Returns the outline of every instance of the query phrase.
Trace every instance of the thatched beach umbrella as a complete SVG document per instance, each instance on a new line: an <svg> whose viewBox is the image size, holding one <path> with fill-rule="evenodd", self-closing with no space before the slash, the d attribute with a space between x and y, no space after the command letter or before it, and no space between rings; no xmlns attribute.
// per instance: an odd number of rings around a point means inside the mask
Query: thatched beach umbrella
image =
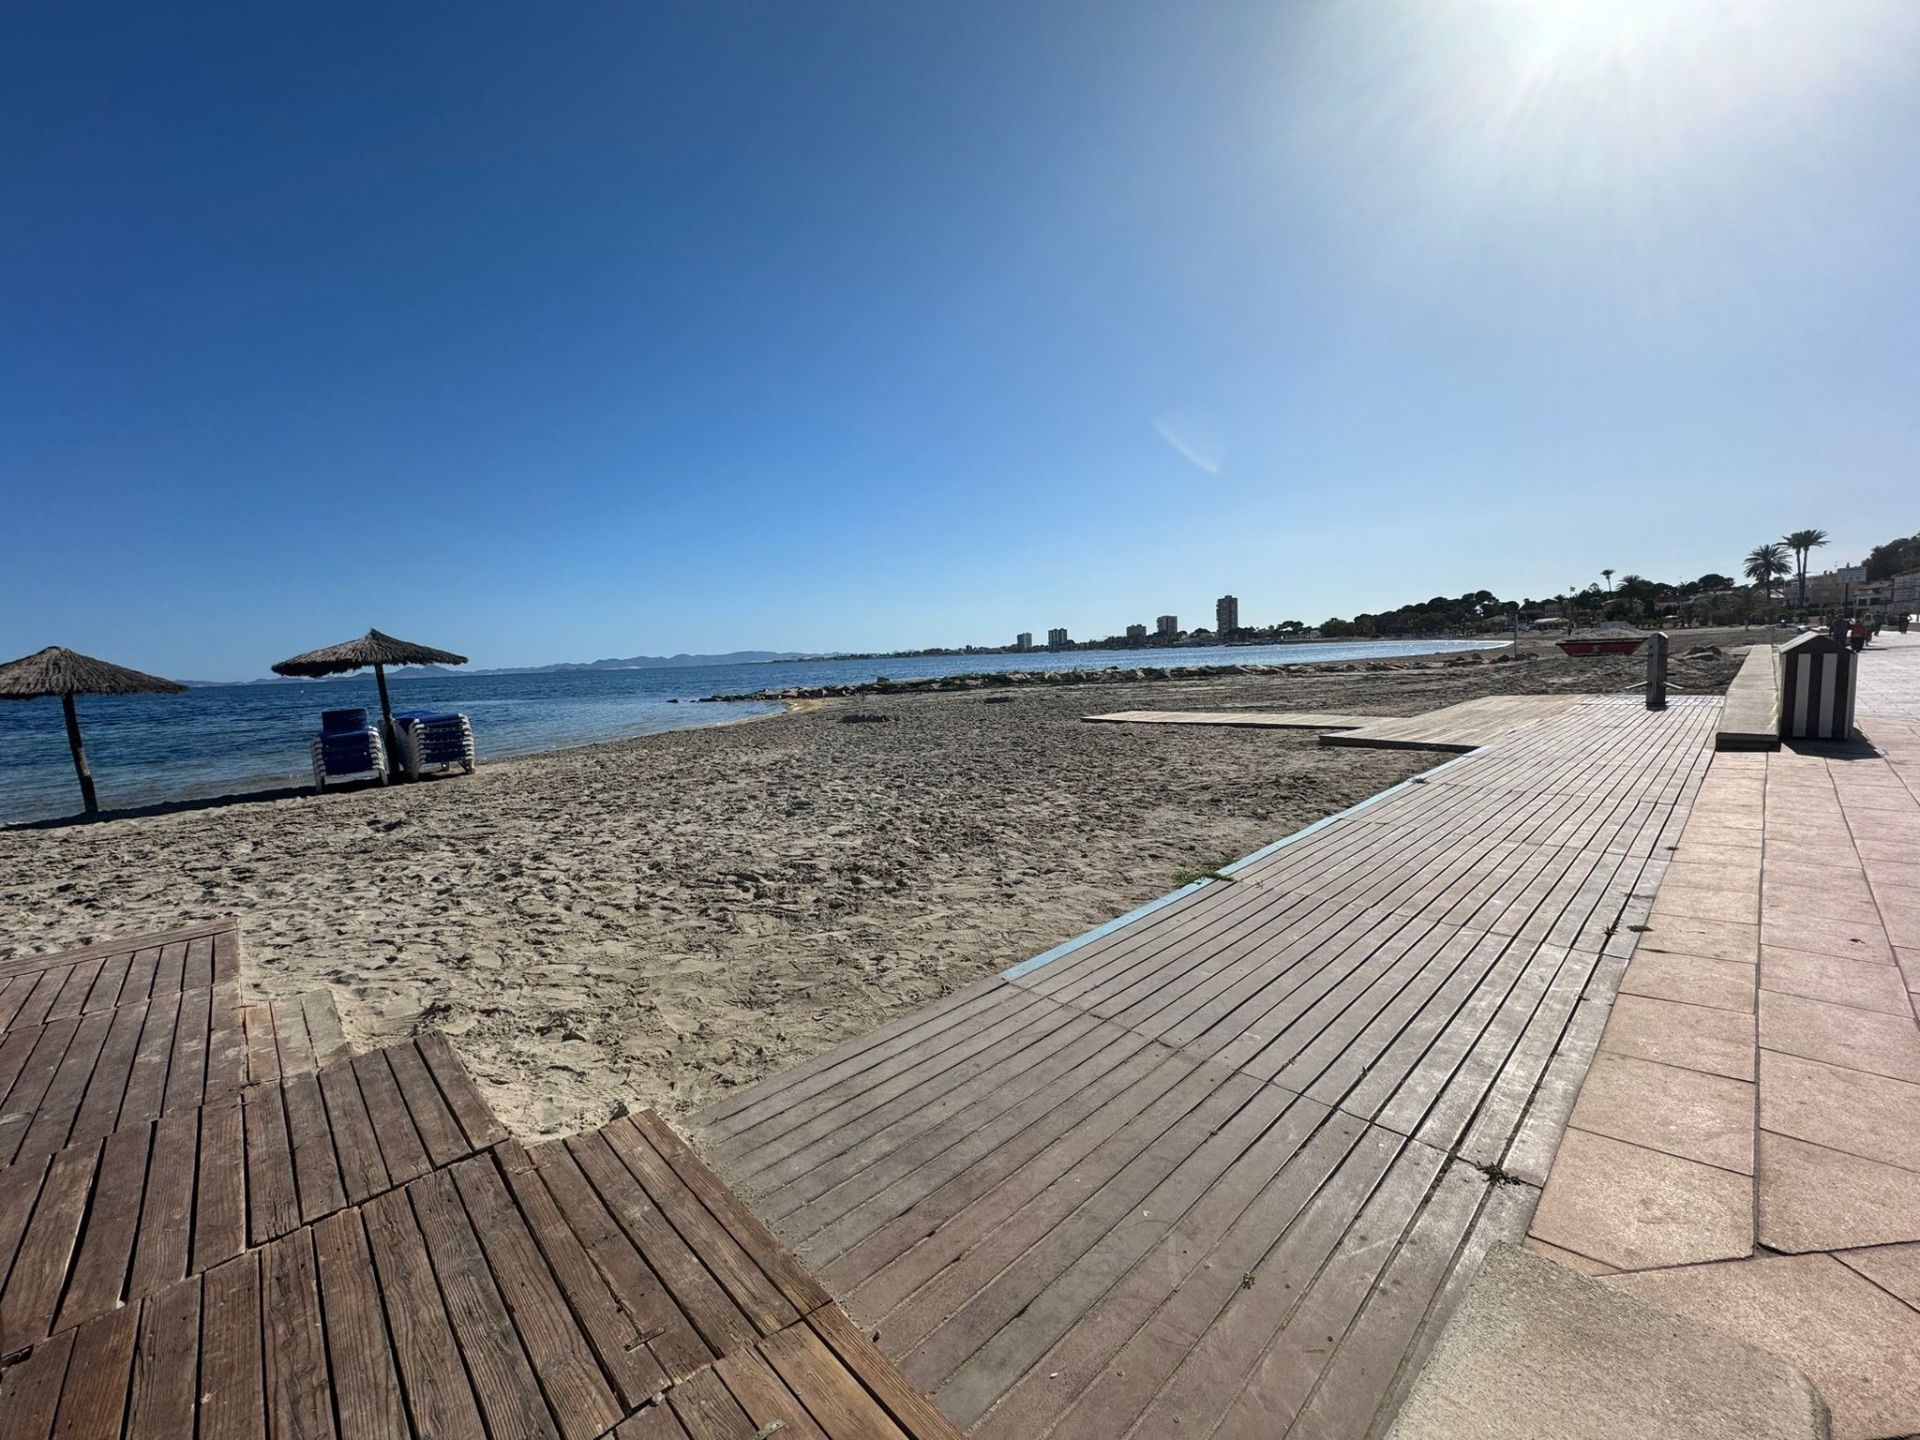
<svg viewBox="0 0 1920 1440"><path fill-rule="evenodd" d="M189 688L179 683L115 665L59 647L50 647L0 667L0 699L29 699L54 695L62 699L68 739L87 814L97 813L99 807L78 724L74 696L81 694L181 693Z"/></svg>
<svg viewBox="0 0 1920 1440"><path fill-rule="evenodd" d="M467 664L466 657L399 639L370 628L365 637L301 654L271 666L275 673L286 676L320 677L373 667L377 683L383 719L382 737L388 751L390 768L397 767L396 742L385 672L387 665Z"/></svg>

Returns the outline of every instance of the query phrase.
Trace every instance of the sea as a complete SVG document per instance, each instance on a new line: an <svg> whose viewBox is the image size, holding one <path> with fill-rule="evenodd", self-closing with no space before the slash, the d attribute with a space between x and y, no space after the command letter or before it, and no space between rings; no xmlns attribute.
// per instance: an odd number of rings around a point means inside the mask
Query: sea
<svg viewBox="0 0 1920 1440"><path fill-rule="evenodd" d="M394 707L461 711L470 717L480 761L742 719L780 710L771 702L694 703L710 695L991 672L1260 663L1286 665L1393 658L1492 648L1486 641L1395 640L1219 647L830 659L601 670L389 677ZM161 696L81 696L77 701L85 744L103 810L126 809L311 784L307 746L323 709L364 705L377 716L378 694L370 671L336 680L196 686L184 694ZM0 702L0 824L66 817L81 808L58 699Z"/></svg>

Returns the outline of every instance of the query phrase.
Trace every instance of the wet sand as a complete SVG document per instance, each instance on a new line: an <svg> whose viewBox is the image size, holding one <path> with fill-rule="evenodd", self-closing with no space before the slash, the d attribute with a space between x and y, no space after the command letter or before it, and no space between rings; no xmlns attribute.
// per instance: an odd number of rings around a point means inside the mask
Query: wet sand
<svg viewBox="0 0 1920 1440"><path fill-rule="evenodd" d="M1439 762L1443 755L1319 747L1313 733L1083 724L1081 715L1117 710L1258 708L1410 715L1483 694L1631 688L1642 677L1641 661L1569 662L1535 641L1521 663L1489 664L1485 657L1151 683L1027 687L1009 691L836 699L756 723L665 734L487 765L473 777L234 804L59 828L0 831L0 958L232 915L241 919L248 984L270 996L330 988L355 1044L382 1044L428 1024L447 1031L505 1119L526 1137L574 1131L643 1104L674 1116L1065 940L1206 871ZM1720 690L1738 663L1731 656L1678 663L1677 689ZM1678 636L1676 655L1712 637Z"/></svg>

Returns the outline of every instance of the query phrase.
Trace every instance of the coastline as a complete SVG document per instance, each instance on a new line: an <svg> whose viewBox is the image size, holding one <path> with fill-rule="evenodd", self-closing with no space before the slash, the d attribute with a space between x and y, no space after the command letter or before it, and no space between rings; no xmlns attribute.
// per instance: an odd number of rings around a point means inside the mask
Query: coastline
<svg viewBox="0 0 1920 1440"><path fill-rule="evenodd" d="M0 901L14 918L0 954L62 949L107 937L238 915L252 984L275 997L329 989L356 1045L382 1044L429 1024L446 1030L515 1131L530 1137L579 1128L640 1104L675 1116L913 1007L1040 954L1169 890L1181 873L1206 872L1432 766L1431 754L1320 747L1310 732L1084 725L1089 708L1298 708L1409 715L1489 692L1628 689L1638 662L1577 664L1544 654L1533 663L1204 678L1102 686L1096 700L1075 686L997 691L1012 704L965 691L802 702L776 714L483 764L473 777L252 800L70 827L0 832ZM1676 666L1676 689L1717 689L1735 658Z"/></svg>

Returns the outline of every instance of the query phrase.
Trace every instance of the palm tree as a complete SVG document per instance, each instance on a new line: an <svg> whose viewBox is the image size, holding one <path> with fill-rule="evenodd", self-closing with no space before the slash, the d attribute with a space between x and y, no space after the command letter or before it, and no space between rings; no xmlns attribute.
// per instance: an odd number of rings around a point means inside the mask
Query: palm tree
<svg viewBox="0 0 1920 1440"><path fill-rule="evenodd" d="M1612 591L1611 580L1615 572L1613 568L1603 568L1601 573L1607 582L1607 587L1610 593Z"/></svg>
<svg viewBox="0 0 1920 1440"><path fill-rule="evenodd" d="M1773 542L1757 547L1745 557L1743 574L1771 600L1776 584L1791 572L1787 557L1786 547L1782 543Z"/></svg>
<svg viewBox="0 0 1920 1440"><path fill-rule="evenodd" d="M1793 552L1797 569L1799 605L1803 611L1807 603L1806 585L1808 564L1811 550L1825 546L1829 539L1828 533L1820 529L1803 529L1787 534L1782 543Z"/></svg>

